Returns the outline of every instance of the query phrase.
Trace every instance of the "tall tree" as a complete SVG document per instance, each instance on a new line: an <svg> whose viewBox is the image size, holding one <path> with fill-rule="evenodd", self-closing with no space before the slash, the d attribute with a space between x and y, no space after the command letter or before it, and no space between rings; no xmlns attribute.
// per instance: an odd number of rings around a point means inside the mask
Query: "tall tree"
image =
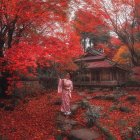
<svg viewBox="0 0 140 140"><path fill-rule="evenodd" d="M63 32L66 26L61 26L61 24L64 25L68 22L69 15L68 11L69 7L69 0L27 0L0 0L0 58L0 71L3 72L3 78L0 86L7 84L3 81L7 81L8 75L12 76L13 80L18 76L22 74L26 75L27 74L35 73L38 66L41 67L53 65L53 63L66 64L65 58L69 59L67 63L72 61L73 59L81 54L80 44L75 45L73 41L79 42L78 37L73 40L74 36L71 32L67 33ZM3 91L4 92L6 88L4 86Z"/></svg>
<svg viewBox="0 0 140 140"><path fill-rule="evenodd" d="M85 50L86 50L87 44L87 39L88 41L88 46L91 47L95 46L99 43L103 43L108 42L109 38L109 36L110 36L104 21L97 15L89 11L87 11L84 9L79 9L76 13L75 18L73 23L77 33L81 36L81 41Z"/></svg>
<svg viewBox="0 0 140 140"><path fill-rule="evenodd" d="M0 54L1 58L4 54L3 53L4 48L11 48L13 44L18 43L21 38L22 37L26 39L30 36L34 34L39 32L39 31L45 24L46 23L53 20L54 21L64 21L66 18L66 10L68 6L68 1L64 0L61 1L59 0L57 2L53 0L49 1L37 0L0 0L0 47ZM33 37L32 40L33 41L34 41Z"/></svg>
<svg viewBox="0 0 140 140"><path fill-rule="evenodd" d="M136 35L139 31L139 7L139 0L118 0L108 0L110 1L102 0L85 0L86 4L88 10L97 15L98 13L99 18L101 18L107 23L110 28L110 31L115 32L116 34L123 43L127 46L130 53L131 60L133 65L140 65L139 61L140 57L138 56L134 47L138 40L137 41Z"/></svg>

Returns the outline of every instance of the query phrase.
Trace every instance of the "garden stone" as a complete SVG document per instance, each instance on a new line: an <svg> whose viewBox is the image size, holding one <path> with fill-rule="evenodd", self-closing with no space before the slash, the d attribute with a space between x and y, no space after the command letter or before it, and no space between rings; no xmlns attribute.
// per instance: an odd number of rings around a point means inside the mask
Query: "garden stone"
<svg viewBox="0 0 140 140"><path fill-rule="evenodd" d="M117 95L111 94L107 95L103 98L106 100L116 101L118 99Z"/></svg>
<svg viewBox="0 0 140 140"><path fill-rule="evenodd" d="M105 97L102 95L96 95L96 96L92 98L94 99L103 99Z"/></svg>
<svg viewBox="0 0 140 140"><path fill-rule="evenodd" d="M65 118L64 116L59 113L57 116L56 120L59 124L60 123L64 122Z"/></svg>
<svg viewBox="0 0 140 140"><path fill-rule="evenodd" d="M128 95L126 99L127 100L137 100L137 97L133 95Z"/></svg>
<svg viewBox="0 0 140 140"><path fill-rule="evenodd" d="M66 124L70 124L73 125L73 126L78 124L78 122L74 120L68 119L66 119L65 122Z"/></svg>
<svg viewBox="0 0 140 140"><path fill-rule="evenodd" d="M89 107L89 103L88 100L85 99L80 102L82 103L80 103L82 108L88 108Z"/></svg>
<svg viewBox="0 0 140 140"><path fill-rule="evenodd" d="M72 130L72 125L70 124L64 124L63 126L62 124L61 130L64 131L68 131Z"/></svg>
<svg viewBox="0 0 140 140"><path fill-rule="evenodd" d="M138 122L138 124L132 128L132 133L133 139L139 139L140 137L140 122Z"/></svg>
<svg viewBox="0 0 140 140"><path fill-rule="evenodd" d="M135 104L137 101L137 97L133 95L129 95L128 97L127 95L126 101L128 101L132 104Z"/></svg>
<svg viewBox="0 0 140 140"><path fill-rule="evenodd" d="M105 139L110 140L117 140L115 136L105 127L100 124L101 123L96 123L96 127L108 138Z"/></svg>
<svg viewBox="0 0 140 140"><path fill-rule="evenodd" d="M87 96L86 99L89 100L93 99L93 97L91 96Z"/></svg>
<svg viewBox="0 0 140 140"><path fill-rule="evenodd" d="M76 113L80 106L79 104L74 104L72 105L71 106L71 111L73 114Z"/></svg>
<svg viewBox="0 0 140 140"><path fill-rule="evenodd" d="M129 128L125 130L121 130L121 132L120 132L122 140L135 140L131 137L132 135L132 130L130 130Z"/></svg>
<svg viewBox="0 0 140 140"><path fill-rule="evenodd" d="M115 110L118 110L118 107L116 105L112 105L109 109L110 112L111 110L111 112Z"/></svg>
<svg viewBox="0 0 140 140"><path fill-rule="evenodd" d="M90 107L93 113L94 112L100 113L101 110L103 110L103 108L104 107L100 106L91 105Z"/></svg>
<svg viewBox="0 0 140 140"><path fill-rule="evenodd" d="M59 114L56 119L57 124L58 128L64 131L66 131L71 130L73 126L77 125L79 123L76 121L71 119L67 119L67 118L60 114Z"/></svg>
<svg viewBox="0 0 140 140"><path fill-rule="evenodd" d="M98 95L93 98L96 99L107 100L114 101L118 101L116 100L120 97L116 94L110 94L106 95Z"/></svg>
<svg viewBox="0 0 140 140"><path fill-rule="evenodd" d="M86 113L87 127L91 127L96 123L98 118L101 116L100 113L100 111L103 109L99 106L90 106L87 111Z"/></svg>
<svg viewBox="0 0 140 140"><path fill-rule="evenodd" d="M78 95L83 96L85 95L85 92L78 92Z"/></svg>
<svg viewBox="0 0 140 140"><path fill-rule="evenodd" d="M123 107L123 106L118 109L123 112L130 113L132 110L127 107Z"/></svg>
<svg viewBox="0 0 140 140"><path fill-rule="evenodd" d="M96 131L92 131L89 129L78 129L76 130L72 130L69 135L68 138L70 140L94 140L100 137L99 133L95 132Z"/></svg>

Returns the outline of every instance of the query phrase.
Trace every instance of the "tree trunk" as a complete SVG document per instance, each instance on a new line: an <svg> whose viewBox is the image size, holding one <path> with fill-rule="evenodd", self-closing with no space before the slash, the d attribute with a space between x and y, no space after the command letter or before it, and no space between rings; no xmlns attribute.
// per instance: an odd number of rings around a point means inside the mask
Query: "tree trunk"
<svg viewBox="0 0 140 140"><path fill-rule="evenodd" d="M5 42L4 39L0 38L0 57L4 57L4 55L3 50Z"/></svg>
<svg viewBox="0 0 140 140"><path fill-rule="evenodd" d="M132 46L128 45L128 49L130 53L131 57L131 61L133 66L140 66L140 60L139 56L138 56L136 51L134 50L134 46Z"/></svg>
<svg viewBox="0 0 140 140"><path fill-rule="evenodd" d="M131 51L131 60L133 65L136 66L140 66L140 59L137 55L137 54L133 52L133 54Z"/></svg>
<svg viewBox="0 0 140 140"><path fill-rule="evenodd" d="M8 34L8 48L11 48L12 41L13 33L14 29L9 29Z"/></svg>

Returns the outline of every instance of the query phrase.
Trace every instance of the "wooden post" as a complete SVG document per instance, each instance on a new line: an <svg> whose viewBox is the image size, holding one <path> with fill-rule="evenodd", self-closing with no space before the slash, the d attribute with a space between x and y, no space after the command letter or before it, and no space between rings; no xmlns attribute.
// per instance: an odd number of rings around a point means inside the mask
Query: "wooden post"
<svg viewBox="0 0 140 140"><path fill-rule="evenodd" d="M89 81L91 85L91 82L92 70L89 70L89 79L91 81Z"/></svg>

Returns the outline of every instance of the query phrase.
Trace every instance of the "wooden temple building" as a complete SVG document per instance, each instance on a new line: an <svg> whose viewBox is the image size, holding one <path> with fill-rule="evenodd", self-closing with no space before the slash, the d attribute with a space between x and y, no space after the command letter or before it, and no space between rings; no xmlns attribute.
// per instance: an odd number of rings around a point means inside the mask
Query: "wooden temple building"
<svg viewBox="0 0 140 140"><path fill-rule="evenodd" d="M127 68L123 67L115 62L114 62L106 57L106 55L94 50L91 51L87 53L83 56L75 61L75 63L77 63L79 67L79 70L74 73L73 77L74 85L77 86L91 86L102 87L106 87L119 86L125 83L128 79L129 75L129 71Z"/></svg>

